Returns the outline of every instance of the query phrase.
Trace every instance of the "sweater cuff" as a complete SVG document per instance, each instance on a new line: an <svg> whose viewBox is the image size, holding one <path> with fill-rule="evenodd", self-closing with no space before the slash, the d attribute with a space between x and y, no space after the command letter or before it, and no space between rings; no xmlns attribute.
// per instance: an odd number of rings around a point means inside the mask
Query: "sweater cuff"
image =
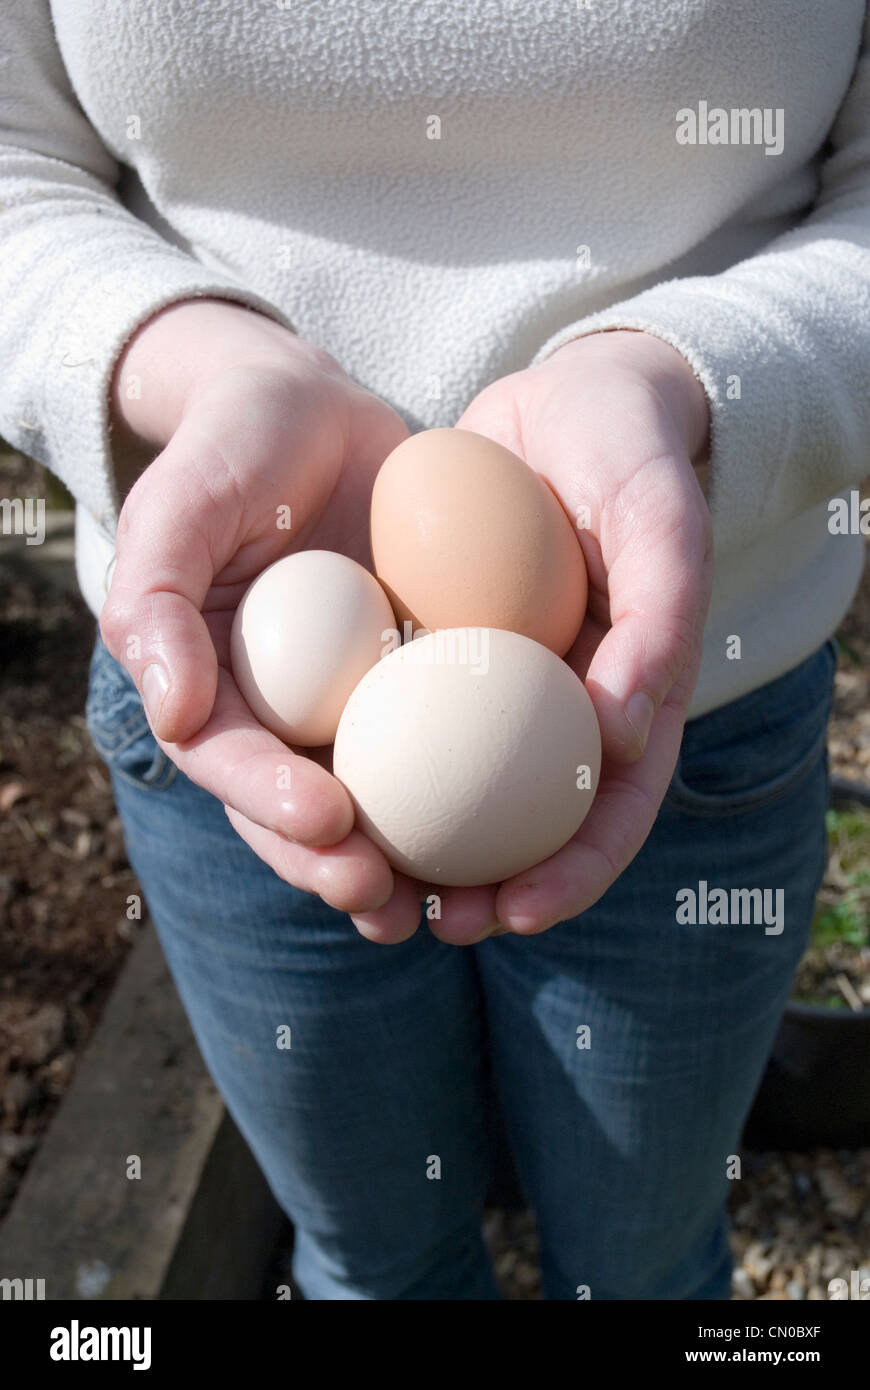
<svg viewBox="0 0 870 1390"><path fill-rule="evenodd" d="M711 279L684 279L668 281L561 329L538 350L530 365L537 365L576 338L608 330L627 329L643 331L668 343L686 359L707 394L710 414L710 451L708 497L717 552L739 550L751 542L750 530L755 531L770 518L771 502L779 475L790 455L789 422L801 416L792 397L801 376L781 343L765 332L756 314Z"/></svg>
<svg viewBox="0 0 870 1390"><path fill-rule="evenodd" d="M200 298L220 298L257 310L295 333L294 325L273 303L222 274L206 268L182 254L162 250L157 254L137 255L135 265L97 266L91 280L72 302L63 320L67 331L52 348L54 360L44 377L42 419L46 431L49 457L75 456L80 476L89 479L88 496L79 496L106 537L113 537L120 511L110 436L110 387L119 356L138 328L163 308L178 301ZM48 391L48 382L73 376L76 388Z"/></svg>

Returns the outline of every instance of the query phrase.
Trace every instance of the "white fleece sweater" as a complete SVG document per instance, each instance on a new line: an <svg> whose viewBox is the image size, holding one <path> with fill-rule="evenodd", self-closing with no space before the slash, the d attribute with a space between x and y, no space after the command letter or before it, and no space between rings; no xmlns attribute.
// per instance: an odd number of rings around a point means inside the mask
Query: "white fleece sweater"
<svg viewBox="0 0 870 1390"><path fill-rule="evenodd" d="M95 614L100 609L118 509L107 417L112 366L135 328L167 302L208 293L251 304L328 349L358 380L391 403L413 428L450 425L485 383L547 355L572 337L606 327L639 327L677 346L705 385L712 407L711 505L716 545L715 587L694 716L789 670L831 632L850 603L864 554L860 536L831 534L826 500L857 486L870 467L870 36L863 0L163 0L4 0L0 21L0 433L60 474L77 498L79 582ZM741 658L729 656L728 637L741 637Z"/></svg>

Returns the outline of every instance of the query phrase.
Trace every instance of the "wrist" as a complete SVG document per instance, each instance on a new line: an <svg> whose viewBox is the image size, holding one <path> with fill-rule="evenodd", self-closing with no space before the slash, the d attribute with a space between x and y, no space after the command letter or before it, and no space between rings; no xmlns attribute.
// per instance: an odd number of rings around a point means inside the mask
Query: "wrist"
<svg viewBox="0 0 870 1390"><path fill-rule="evenodd" d="M292 333L265 315L233 301L206 298L173 302L142 324L125 347L115 367L111 386L110 409L114 445L124 453L160 450L168 443L181 420L187 399L196 386L232 364L275 361L300 341Z"/></svg>
<svg viewBox="0 0 870 1390"><path fill-rule="evenodd" d="M710 413L706 391L685 357L665 340L642 331L619 329L595 333L573 340L556 351L549 361L574 359L574 366L598 364L639 374L645 382L653 387L673 420L685 445L688 456L697 467L703 467L709 459Z"/></svg>

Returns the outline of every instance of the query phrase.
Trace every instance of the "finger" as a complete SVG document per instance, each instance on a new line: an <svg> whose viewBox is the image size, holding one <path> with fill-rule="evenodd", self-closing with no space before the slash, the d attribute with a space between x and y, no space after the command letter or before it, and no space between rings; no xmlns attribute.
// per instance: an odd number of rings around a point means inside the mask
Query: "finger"
<svg viewBox="0 0 870 1390"><path fill-rule="evenodd" d="M138 480L123 505L119 522L112 588L100 615L100 631L110 653L128 670L140 692L154 733L172 743L189 736L204 724L213 705L217 676L217 657L200 609L215 574L214 554L224 540L219 507L193 501L188 482L175 462L185 446L182 426L170 444Z"/></svg>
<svg viewBox="0 0 870 1390"><path fill-rule="evenodd" d="M621 762L631 762L642 756L656 714L673 686L697 661L712 579L712 541L709 520L688 463L676 455L653 459L637 471L605 508L601 526L602 555L607 566L611 625L589 665L585 684L596 708L605 755Z"/></svg>
<svg viewBox="0 0 870 1390"><path fill-rule="evenodd" d="M396 875L396 891L388 904L377 912L369 914L354 914L353 920L363 934L373 940L394 942L405 939L418 928L423 900L426 923L434 936L446 944L461 946L472 945L504 930L495 917L495 887L439 888L410 881L402 875Z"/></svg>
<svg viewBox="0 0 870 1390"><path fill-rule="evenodd" d="M495 909L496 891L495 885L465 888L446 888L437 893L440 916L430 920L427 913L427 923L432 934L445 943L460 946L468 946L484 939L498 928Z"/></svg>
<svg viewBox="0 0 870 1390"><path fill-rule="evenodd" d="M611 766L601 781L591 809L579 831L562 849L541 864L501 884L496 901L497 919L518 934L535 934L588 909L604 894L642 847L654 823L671 778L680 747L690 684L686 682L675 687L660 709L643 759L629 767Z"/></svg>
<svg viewBox="0 0 870 1390"><path fill-rule="evenodd" d="M158 738L160 744L185 775L260 827L312 846L334 845L345 839L353 827L354 808L346 789L319 764L294 752L261 725L248 708L229 673L221 667L218 677L218 691L211 714L202 728L192 738L173 744Z"/></svg>
<svg viewBox="0 0 870 1390"><path fill-rule="evenodd" d="M393 876L388 864L376 847L358 831L352 831L341 844L330 848L310 848L289 842L228 806L225 810L231 824L256 854L284 880L303 890L316 894L337 910L348 913L369 913L383 907L393 894Z"/></svg>
<svg viewBox="0 0 870 1390"><path fill-rule="evenodd" d="M129 672L141 694L155 735L173 743L192 735L208 718L215 696L218 660L200 609L214 577L235 549L239 507L220 504L224 472L218 459L203 459L204 446L194 425L184 421L165 450L141 476L127 497L119 519L116 558L111 589L100 618L100 631L110 652ZM208 469L208 486L203 485L197 468Z"/></svg>
<svg viewBox="0 0 870 1390"><path fill-rule="evenodd" d="M398 944L414 935L419 926L421 917L421 906L419 886L403 875L394 873L394 891L388 902L382 907L370 912L352 912L352 919L360 934L378 944Z"/></svg>

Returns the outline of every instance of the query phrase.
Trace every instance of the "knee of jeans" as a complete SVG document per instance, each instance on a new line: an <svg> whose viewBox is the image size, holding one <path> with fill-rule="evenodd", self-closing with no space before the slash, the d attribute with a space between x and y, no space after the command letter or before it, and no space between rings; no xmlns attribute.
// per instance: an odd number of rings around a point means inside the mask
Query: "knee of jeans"
<svg viewBox="0 0 870 1390"><path fill-rule="evenodd" d="M551 1251L544 1241L541 1252L542 1280L546 1298L565 1300L629 1301L729 1299L733 1262L728 1235L728 1223L723 1202L720 1212L700 1226L692 1222L689 1209L667 1227L627 1233L623 1240L608 1237L606 1246L584 1258L579 1244L577 1268L566 1270L563 1251Z"/></svg>
<svg viewBox="0 0 870 1390"><path fill-rule="evenodd" d="M480 1230L480 1215L474 1214L466 1224L435 1239L420 1231L419 1244L415 1244L413 1219L404 1227L402 1249L390 1248L371 1236L352 1247L345 1231L339 1238L297 1227L293 1261L294 1277L308 1299L407 1300L491 1299L499 1296Z"/></svg>

